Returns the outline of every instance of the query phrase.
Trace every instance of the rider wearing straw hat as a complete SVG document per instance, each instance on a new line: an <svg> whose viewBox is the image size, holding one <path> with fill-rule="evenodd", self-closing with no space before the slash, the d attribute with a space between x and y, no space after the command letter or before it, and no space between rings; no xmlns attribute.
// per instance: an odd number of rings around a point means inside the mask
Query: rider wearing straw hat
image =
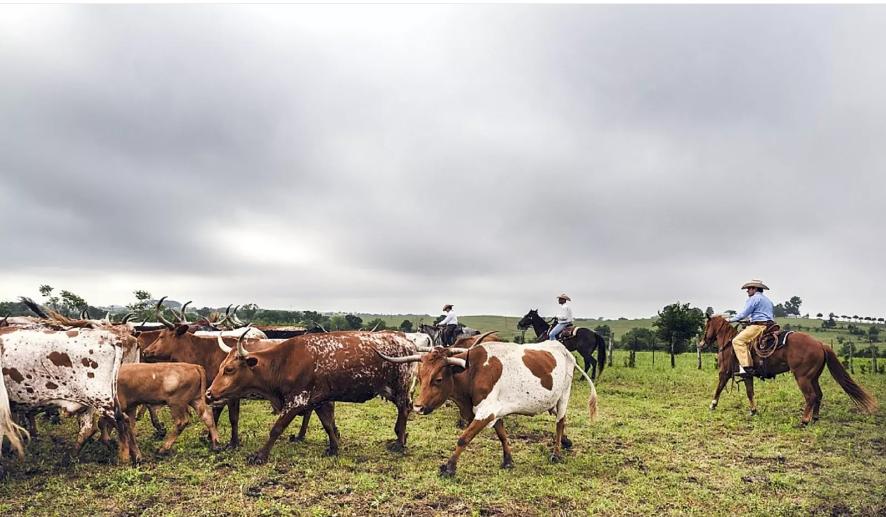
<svg viewBox="0 0 886 517"><path fill-rule="evenodd" d="M552 341L556 340L559 333L575 320L568 302L572 300L567 295L561 294L558 298L558 303L562 306L556 318L557 324L549 331L549 340Z"/></svg>
<svg viewBox="0 0 886 517"><path fill-rule="evenodd" d="M741 289L746 289L749 297L743 310L729 321L734 323L749 317L750 324L732 340L733 347L740 366L738 374L745 377L754 376L754 371L749 348L749 344L755 341L774 320L774 305L763 293L768 287L759 280L755 279L743 285Z"/></svg>
<svg viewBox="0 0 886 517"><path fill-rule="evenodd" d="M443 306L443 310L446 314L445 318L436 325L442 329L442 341L445 346L449 346L454 342L454 338L457 333L458 325L458 321L454 312L452 312L453 307L450 303Z"/></svg>

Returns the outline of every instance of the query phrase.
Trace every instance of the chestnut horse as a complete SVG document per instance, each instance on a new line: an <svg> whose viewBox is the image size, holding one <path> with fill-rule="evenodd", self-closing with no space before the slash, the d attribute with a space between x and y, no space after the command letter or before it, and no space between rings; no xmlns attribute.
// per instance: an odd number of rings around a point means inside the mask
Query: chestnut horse
<svg viewBox="0 0 886 517"><path fill-rule="evenodd" d="M831 347L807 334L794 332L788 336L784 346L776 350L766 360L766 373L773 374L792 372L807 403L801 421L804 425L818 420L822 394L818 379L826 365L834 378L859 409L868 414L873 413L878 407L876 400L851 378ZM732 340L739 332L722 316L708 317L703 340L699 345L703 350L717 341L718 347L719 381L710 409L715 409L721 393L729 379L733 377L738 370L739 364L732 347ZM745 385L752 415L756 414L757 408L754 399L753 378L746 378ZM759 372L760 360L755 351L752 351L755 367Z"/></svg>

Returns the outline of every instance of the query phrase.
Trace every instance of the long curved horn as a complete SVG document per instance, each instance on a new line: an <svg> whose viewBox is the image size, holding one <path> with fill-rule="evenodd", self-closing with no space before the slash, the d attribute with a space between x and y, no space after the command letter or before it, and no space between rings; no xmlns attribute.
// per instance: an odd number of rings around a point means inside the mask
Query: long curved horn
<svg viewBox="0 0 886 517"><path fill-rule="evenodd" d="M216 322L215 323L216 326L220 326L226 322L228 320L231 307L234 305L230 304L226 309L224 317L220 320Z"/></svg>
<svg viewBox="0 0 886 517"><path fill-rule="evenodd" d="M328 333L328 332L323 326L318 324L318 328L320 328L323 332L324 333Z"/></svg>
<svg viewBox="0 0 886 517"><path fill-rule="evenodd" d="M447 364L462 367L460 368L467 369L467 360L463 359L451 357L446 357L445 360Z"/></svg>
<svg viewBox="0 0 886 517"><path fill-rule="evenodd" d="M186 308L188 305L192 303L192 301L189 301L184 304L180 310L180 319L183 324L188 324L185 313L186 313Z"/></svg>
<svg viewBox="0 0 886 517"><path fill-rule="evenodd" d="M382 322L378 322L373 328L370 332L372 332L376 331L379 326L381 323Z"/></svg>
<svg viewBox="0 0 886 517"><path fill-rule="evenodd" d="M247 330L238 338L237 345L238 354L240 358L244 358L248 355L242 344L242 340L251 329L252 328L247 328Z"/></svg>
<svg viewBox="0 0 886 517"><path fill-rule="evenodd" d="M140 326L144 327L146 324L149 318L150 317L146 317Z"/></svg>
<svg viewBox="0 0 886 517"><path fill-rule="evenodd" d="M393 357L387 356L382 354L376 350L377 355L383 359L390 362L397 363L404 363L419 362L423 359L421 355L412 355L400 357Z"/></svg>
<svg viewBox="0 0 886 517"><path fill-rule="evenodd" d="M89 319L89 318L86 307L80 311L79 316L80 319Z"/></svg>
<svg viewBox="0 0 886 517"><path fill-rule="evenodd" d="M497 331L489 331L482 334L476 339L471 347L472 348L478 345L488 336L496 332Z"/></svg>
<svg viewBox="0 0 886 517"><path fill-rule="evenodd" d="M130 318L134 316L134 313L130 312L124 316L121 322L121 324L126 324L129 320Z"/></svg>
<svg viewBox="0 0 886 517"><path fill-rule="evenodd" d="M469 351L469 349L463 348L459 348L451 347L446 349L447 350L451 351L455 354L464 353Z"/></svg>
<svg viewBox="0 0 886 517"><path fill-rule="evenodd" d="M230 320L234 325L238 325L242 326L242 322L237 318L236 314L240 306L241 305L237 305L233 310L230 316Z"/></svg>
<svg viewBox="0 0 886 517"><path fill-rule="evenodd" d="M220 335L217 335L218 345L219 347L224 353L229 354L233 349L225 344Z"/></svg>
<svg viewBox="0 0 886 517"><path fill-rule="evenodd" d="M7 326L8 326L8 322L9 314L7 314L0 323L0 327Z"/></svg>
<svg viewBox="0 0 886 517"><path fill-rule="evenodd" d="M165 296L159 300L157 304L156 311L157 320L170 330L174 330L176 327L162 316L162 305L163 301L168 297Z"/></svg>
<svg viewBox="0 0 886 517"><path fill-rule="evenodd" d="M434 349L433 347L419 347L417 346L416 348L418 352L423 353L429 353L435 350Z"/></svg>
<svg viewBox="0 0 886 517"><path fill-rule="evenodd" d="M108 311L105 316L101 321L101 323L107 325L111 325L110 316L110 312Z"/></svg>

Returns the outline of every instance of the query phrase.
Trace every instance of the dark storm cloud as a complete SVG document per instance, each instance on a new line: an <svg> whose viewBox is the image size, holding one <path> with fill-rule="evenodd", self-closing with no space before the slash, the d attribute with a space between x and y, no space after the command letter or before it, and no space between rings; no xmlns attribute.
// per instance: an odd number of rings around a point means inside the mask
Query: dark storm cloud
<svg viewBox="0 0 886 517"><path fill-rule="evenodd" d="M264 306L341 310L434 312L445 302L456 303L461 313L520 313L534 307L550 313L554 295L569 291L581 316L644 316L677 299L723 310L743 303L737 287L752 277L764 277L780 300L799 293L811 311L886 312L878 296L885 280L879 271L882 177L886 66L878 57L886 11L880 7L680 6L328 6L3 6L0 11L0 62L6 76L0 94L0 165L3 171L0 219L15 232L14 250L0 255L0 299L33 292L39 281L73 290L97 303L124 302L135 287L209 304L255 301Z"/></svg>

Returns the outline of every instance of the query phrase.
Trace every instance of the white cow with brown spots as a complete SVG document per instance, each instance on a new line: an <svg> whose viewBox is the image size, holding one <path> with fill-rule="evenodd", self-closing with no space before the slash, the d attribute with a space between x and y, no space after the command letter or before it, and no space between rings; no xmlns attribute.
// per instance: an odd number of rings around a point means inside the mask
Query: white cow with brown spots
<svg viewBox="0 0 886 517"><path fill-rule="evenodd" d="M478 337L471 349L453 349L437 348L425 354L398 357L382 356L386 360L398 363L420 362L421 392L414 406L414 412L427 415L448 400L454 401L459 408L463 419L471 423L458 439L456 451L445 465L441 466L440 475L454 476L459 456L474 437L485 427L494 427L503 447L504 459L501 468L513 468L513 461L501 418L511 414L532 416L544 412L556 414L557 426L552 461L560 461L561 443L565 447L571 447L571 443L564 433L566 416L574 369L578 368L574 356L559 342L549 342L517 346L505 343L479 344L490 332ZM591 391L588 407L591 420L596 419L597 405L597 394L592 380L579 369L590 385Z"/></svg>
<svg viewBox="0 0 886 517"><path fill-rule="evenodd" d="M77 455L94 428L93 416L97 414L114 420L119 434L123 437L125 417L119 410L116 398L117 378L124 352L123 345L128 336L124 334L105 330L81 329L66 331L0 328L0 359L3 363L2 371L11 406L15 410L29 413L38 412L55 406L78 416L80 428L73 455Z"/></svg>
<svg viewBox="0 0 886 517"><path fill-rule="evenodd" d="M0 376L0 457L2 457L2 447L4 437L8 439L13 448L17 451L19 455L23 455L23 450L21 442L22 434L24 430L15 424L12 419L12 413L9 402L8 395L5 385L3 376ZM2 368L2 358L0 358L0 368Z"/></svg>

